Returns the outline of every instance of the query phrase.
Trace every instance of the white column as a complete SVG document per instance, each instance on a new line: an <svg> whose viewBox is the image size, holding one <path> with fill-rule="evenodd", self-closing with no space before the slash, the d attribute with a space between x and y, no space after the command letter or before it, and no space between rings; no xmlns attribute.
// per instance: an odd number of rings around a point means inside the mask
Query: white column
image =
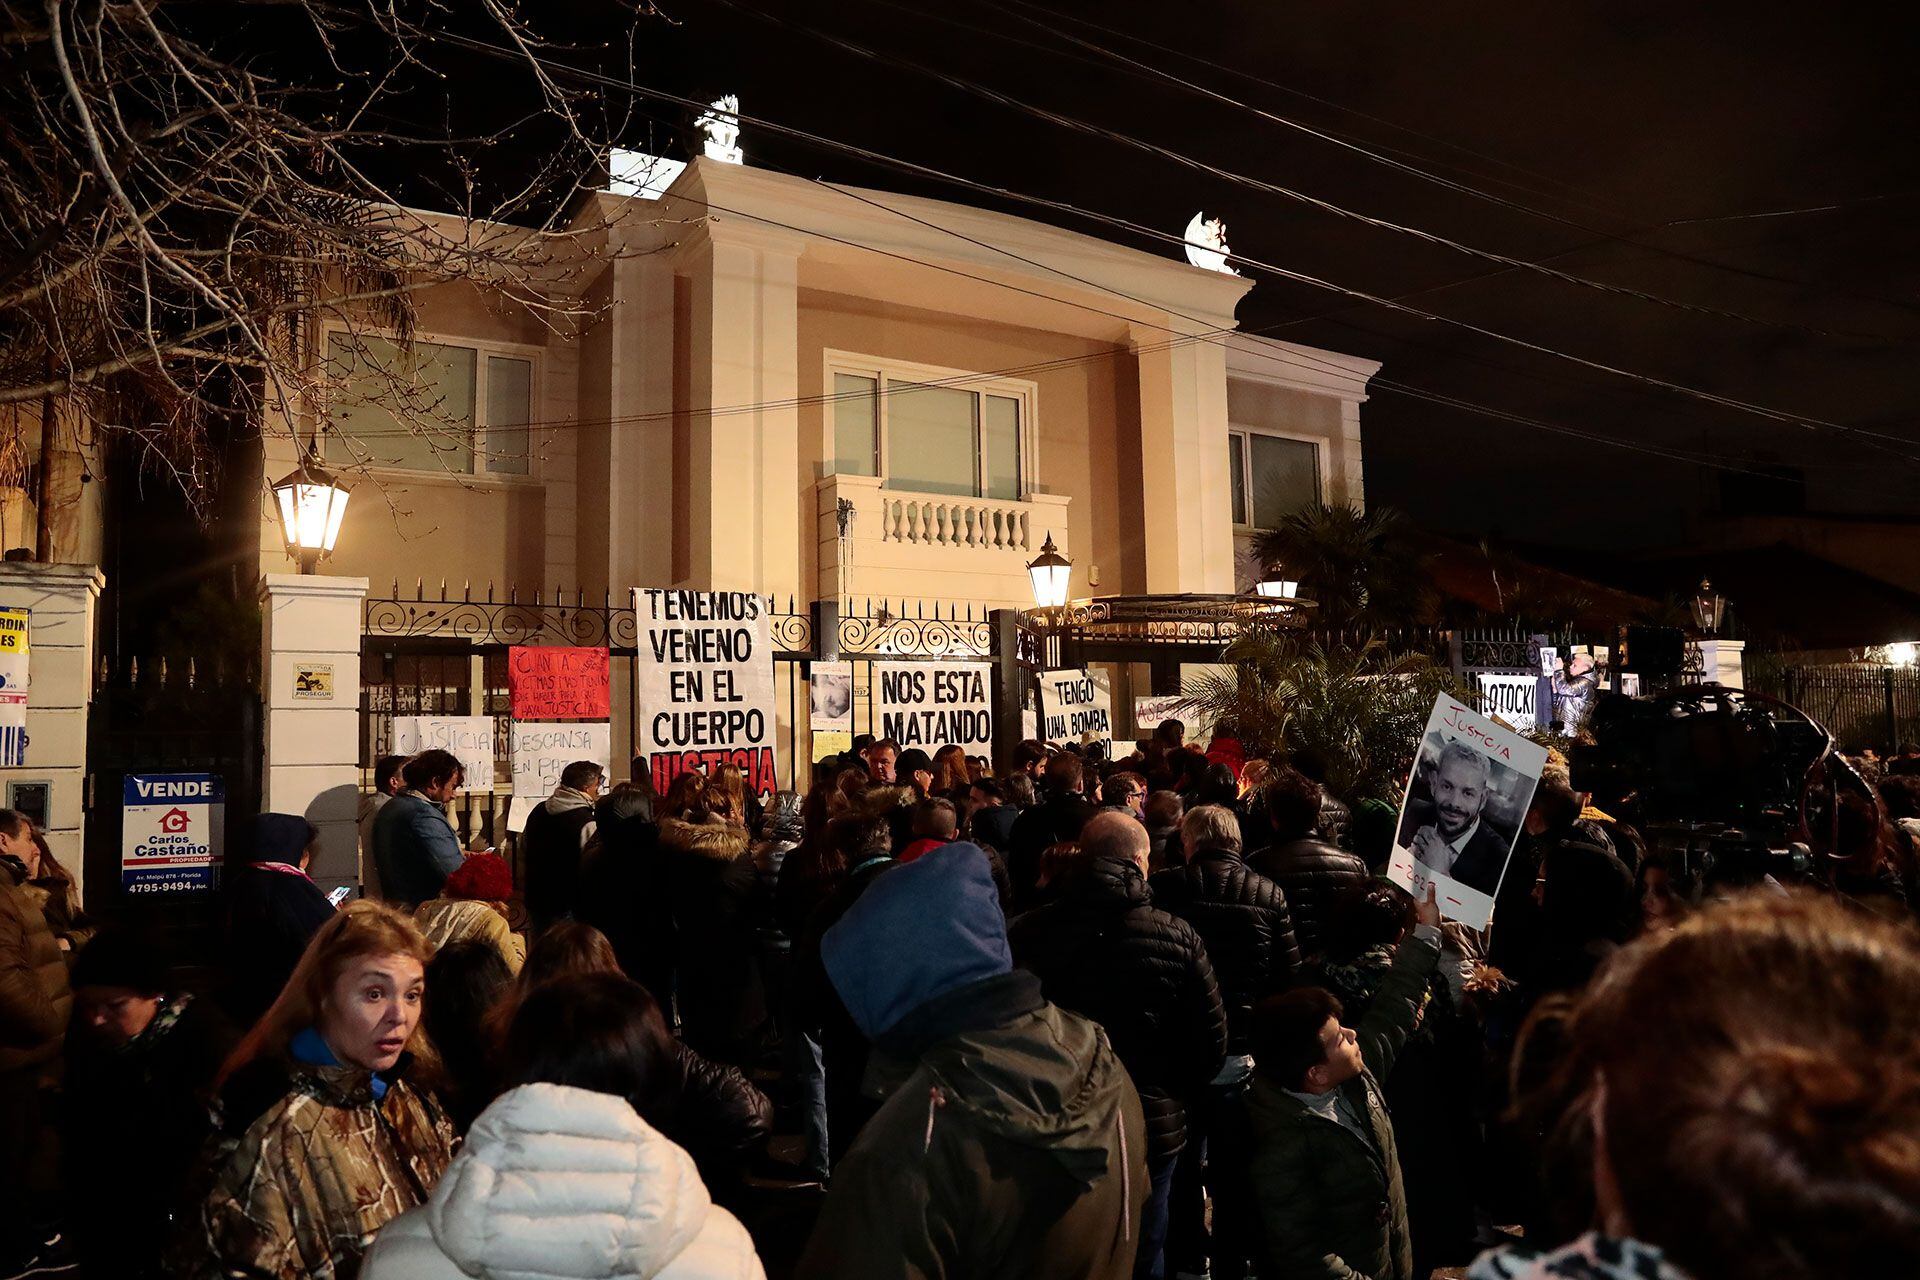
<svg viewBox="0 0 1920 1280"><path fill-rule="evenodd" d="M262 773L262 810L304 816L320 830L320 842L309 871L322 890L360 883L356 819L360 796L359 713L362 612L368 579L292 574L267 574L261 581L263 662L264 762ZM330 676L330 696L318 696L311 687ZM296 675L306 670L308 689L296 693Z"/></svg>
<svg viewBox="0 0 1920 1280"><path fill-rule="evenodd" d="M1744 689L1743 653L1746 643L1740 640L1718 639L1706 639L1699 642L1702 659L1703 683L1715 683L1731 688Z"/></svg>
<svg viewBox="0 0 1920 1280"><path fill-rule="evenodd" d="M30 610L26 767L0 769L0 783L49 783L47 822L49 846L84 894L85 858L83 795L85 785L88 713L93 683L95 609L105 576L93 565L0 562L0 607Z"/></svg>
<svg viewBox="0 0 1920 1280"><path fill-rule="evenodd" d="M690 585L801 596L802 537L811 535L812 511L803 530L801 495L812 488L812 477L801 476L798 445L797 274L800 238L759 228L732 227L720 232L708 223L706 239L689 250L691 380L689 485Z"/></svg>
<svg viewBox="0 0 1920 1280"><path fill-rule="evenodd" d="M1168 348L1164 330L1141 327L1131 333L1138 368L1143 478L1146 584L1149 593L1205 592L1226 593L1234 591L1234 556L1229 485L1225 346L1203 339Z"/></svg>

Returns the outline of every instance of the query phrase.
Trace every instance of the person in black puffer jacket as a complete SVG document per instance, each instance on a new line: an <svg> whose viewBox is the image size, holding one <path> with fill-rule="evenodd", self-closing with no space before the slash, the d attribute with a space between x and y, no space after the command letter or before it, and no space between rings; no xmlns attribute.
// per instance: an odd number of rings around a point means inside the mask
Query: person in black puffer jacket
<svg viewBox="0 0 1920 1280"><path fill-rule="evenodd" d="M1220 1071L1227 1048L1227 1022L1217 983L1201 936L1186 922L1153 906L1145 877L1150 845L1145 828L1126 813L1106 812L1091 818L1079 835L1085 862L1053 902L1015 919L1009 931L1016 963L1039 976L1047 1000L1101 1023L1138 1089L1146 1116L1151 1190L1141 1227L1136 1276L1160 1275L1173 1170L1186 1138L1187 1100L1201 1094Z"/></svg>
<svg viewBox="0 0 1920 1280"><path fill-rule="evenodd" d="M1238 815L1221 805L1204 805L1186 814L1181 827L1186 863L1151 878L1154 904L1190 923L1205 943L1221 988L1229 1029L1229 1059L1209 1088L1189 1107L1187 1141L1178 1163L1171 1195L1169 1237L1170 1272L1199 1274L1209 1269L1222 1275L1239 1275L1258 1252L1258 1210L1251 1198L1251 1149L1243 1104L1253 1069L1248 1047L1254 1005L1291 984L1301 964L1287 899L1277 884L1249 868L1242 859ZM1211 1247L1208 1242L1203 1187L1211 1192L1214 1205Z"/></svg>
<svg viewBox="0 0 1920 1280"><path fill-rule="evenodd" d="M1322 788L1290 766L1276 768L1264 791L1265 806L1274 835L1274 844L1246 856L1248 865L1280 886L1290 905L1296 938L1303 958L1318 956L1324 948L1324 925L1329 905L1341 892L1372 879L1364 860L1313 835L1321 818Z"/></svg>

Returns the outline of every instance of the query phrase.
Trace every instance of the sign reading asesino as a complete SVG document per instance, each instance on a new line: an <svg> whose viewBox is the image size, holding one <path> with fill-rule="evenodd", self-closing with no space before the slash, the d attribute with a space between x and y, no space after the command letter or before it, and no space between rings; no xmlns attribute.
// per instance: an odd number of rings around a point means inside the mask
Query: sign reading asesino
<svg viewBox="0 0 1920 1280"><path fill-rule="evenodd" d="M508 658L508 685L512 718L527 721L572 720L606 720L610 718L609 650L603 647L511 646Z"/></svg>
<svg viewBox="0 0 1920 1280"><path fill-rule="evenodd" d="M224 784L220 776L208 774L127 775L124 782L122 860L124 889L130 894L162 894L210 890L218 886L223 855L224 813Z"/></svg>
<svg viewBox="0 0 1920 1280"><path fill-rule="evenodd" d="M770 795L778 786L772 742L776 731L774 677L765 597L749 592L717 592L637 588L634 595L640 642L635 674L636 730L640 753L647 755L655 792L662 794L680 773L731 764L743 769L748 787L760 795Z"/></svg>

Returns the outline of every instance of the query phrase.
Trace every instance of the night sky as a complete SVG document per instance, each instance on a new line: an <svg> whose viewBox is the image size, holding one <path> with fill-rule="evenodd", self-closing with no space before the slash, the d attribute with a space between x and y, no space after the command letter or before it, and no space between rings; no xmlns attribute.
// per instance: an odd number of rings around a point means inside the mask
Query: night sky
<svg viewBox="0 0 1920 1280"><path fill-rule="evenodd" d="M1197 208L1225 219L1237 252L1602 363L1835 425L1817 428L1772 421L1298 285L1264 277L1239 311L1243 328L1384 361L1382 378L1628 445L1579 439L1383 391L1363 409L1369 502L1395 504L1432 529L1552 546L1630 550L1683 547L1723 503L1723 478L1752 489L1751 471L1798 467L1808 510L1920 514L1920 257L1913 240L1920 209L1920 78L1913 74L1920 18L1907 6L1592 4L1163 3L984 0L662 0L661 16L640 22L635 78L650 86L703 99L738 91L743 112L1008 188L1061 200L1178 234ZM1490 264L1034 119L905 67L872 62L810 35L827 32L1232 170L1417 228L1568 272L1767 323L1683 311ZM995 202L746 125L748 164L975 204ZM1060 39L1063 32L1561 221L1496 206L1126 69ZM449 53L447 89L462 124L504 120L514 109L498 63ZM538 130L517 130L489 158L497 175L543 144ZM604 4L563 9L579 37L597 33ZM1128 243L1127 234L1009 204L1004 208ZM677 108L644 104L656 145L671 137ZM649 145L644 113L626 129L630 145ZM752 15L755 6L797 25L782 29ZM1119 31L1222 67L1133 43Z"/></svg>

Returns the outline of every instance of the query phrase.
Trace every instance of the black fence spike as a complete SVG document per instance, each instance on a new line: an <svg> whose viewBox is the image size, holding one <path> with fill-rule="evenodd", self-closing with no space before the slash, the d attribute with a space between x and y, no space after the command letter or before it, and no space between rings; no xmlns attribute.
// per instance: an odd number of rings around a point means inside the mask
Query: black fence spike
<svg viewBox="0 0 1920 1280"><path fill-rule="evenodd" d="M517 604L517 584L511 584L509 588L509 605L513 605Z"/></svg>
<svg viewBox="0 0 1920 1280"><path fill-rule="evenodd" d="M443 576L440 583L440 602L444 604L447 600L447 579Z"/></svg>
<svg viewBox="0 0 1920 1280"><path fill-rule="evenodd" d="M486 602L490 605L494 603L495 583L490 579L487 586L487 593Z"/></svg>
<svg viewBox="0 0 1920 1280"><path fill-rule="evenodd" d="M392 598L396 600L400 599L400 588L399 581L396 574L392 581Z"/></svg>
<svg viewBox="0 0 1920 1280"><path fill-rule="evenodd" d="M424 576L417 576L416 581L416 601L424 601Z"/></svg>
<svg viewBox="0 0 1920 1280"><path fill-rule="evenodd" d="M471 603L472 599L471 580L469 577L463 584L463 603Z"/></svg>

